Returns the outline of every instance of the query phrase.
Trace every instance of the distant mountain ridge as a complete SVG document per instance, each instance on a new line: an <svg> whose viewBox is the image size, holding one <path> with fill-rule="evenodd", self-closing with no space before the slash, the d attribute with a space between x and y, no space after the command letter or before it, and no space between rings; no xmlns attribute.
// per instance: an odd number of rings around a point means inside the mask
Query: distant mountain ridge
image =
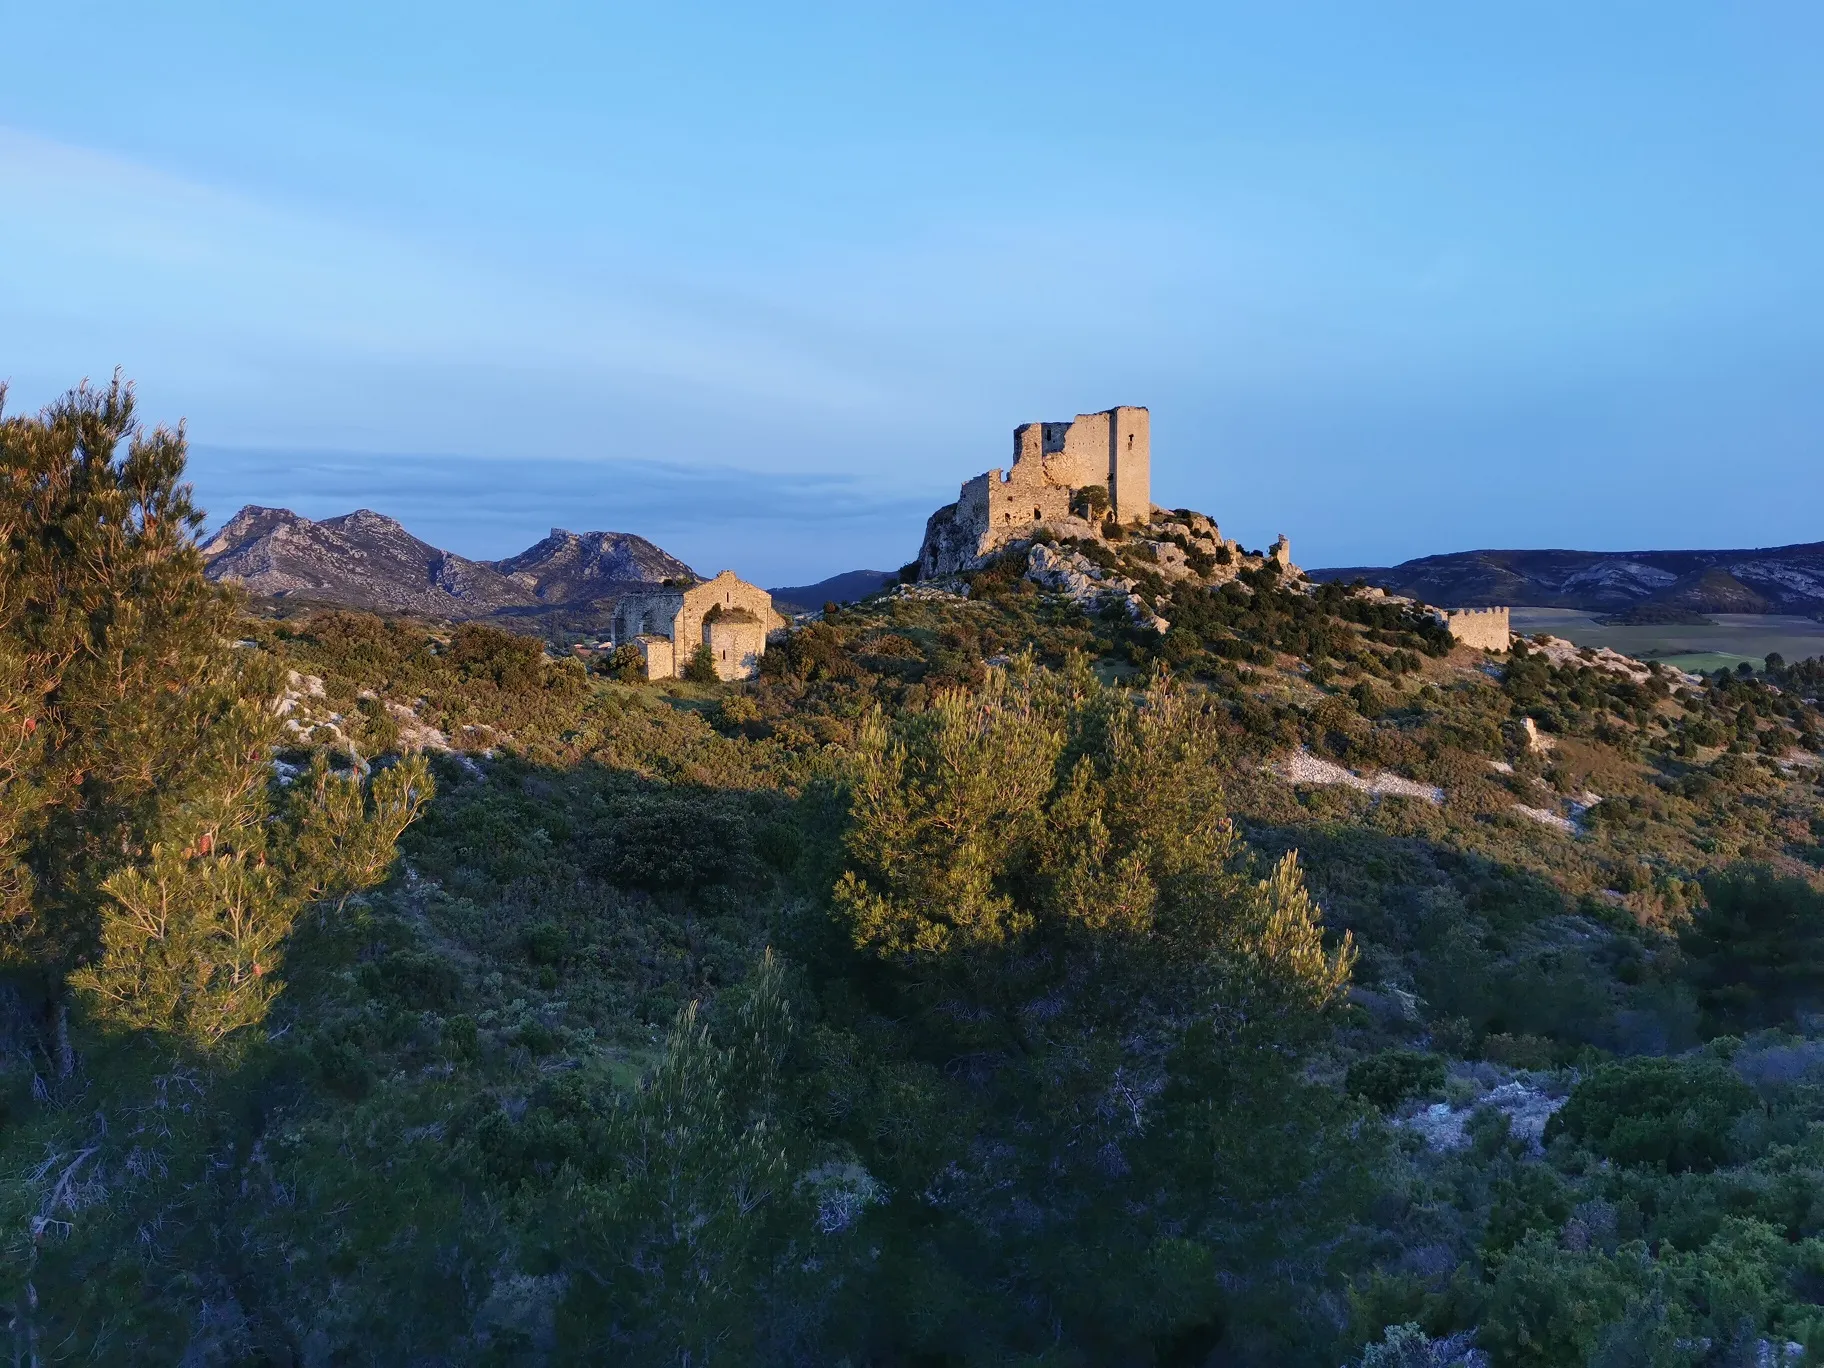
<svg viewBox="0 0 1824 1368"><path fill-rule="evenodd" d="M897 582L898 572L862 569L841 573L809 585L773 588L768 591L784 612L784 604L803 611L817 611L827 602L846 603L855 602L881 590L887 582Z"/></svg>
<svg viewBox="0 0 1824 1368"><path fill-rule="evenodd" d="M1509 606L1566 608L1599 612L1622 612L1644 604L1692 613L1769 613L1815 615L1824 611L1824 541L1749 550L1597 552L1566 550L1480 550L1423 557L1389 567L1339 567L1309 571L1312 579L1349 581L1359 577L1384 589L1443 607Z"/></svg>
<svg viewBox="0 0 1824 1368"><path fill-rule="evenodd" d="M249 505L241 510L201 547L210 579L236 583L255 596L457 620L493 617L583 614L627 591L673 579L700 580L690 567L638 535L613 532L572 533L558 529L523 552L500 561L472 560L424 543L391 518L366 509L316 522L286 510Z"/></svg>

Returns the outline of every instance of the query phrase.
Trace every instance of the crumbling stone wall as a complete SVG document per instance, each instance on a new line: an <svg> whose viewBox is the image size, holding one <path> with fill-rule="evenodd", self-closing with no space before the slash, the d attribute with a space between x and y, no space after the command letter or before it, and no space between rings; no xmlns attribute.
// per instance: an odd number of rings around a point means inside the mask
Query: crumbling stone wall
<svg viewBox="0 0 1824 1368"><path fill-rule="evenodd" d="M758 623L762 624L762 640L765 632L784 625L784 619L773 610L771 597L765 590L739 579L732 571L724 570L714 578L684 591L672 635L674 642L690 644L680 647L680 669L697 644L708 641L704 628L705 620L712 608L719 608L725 616L737 609L745 610Z"/></svg>
<svg viewBox="0 0 1824 1368"><path fill-rule="evenodd" d="M642 635L633 639L633 643L640 651L646 679L672 678L678 674L678 666L674 645L669 637Z"/></svg>
<svg viewBox="0 0 1824 1368"><path fill-rule="evenodd" d="M972 568L1005 544L1027 536L1042 524L1064 535L1095 536L1096 528L1073 515L1071 507L1078 491L1100 485L1110 499L1106 516L1126 524L1150 521L1150 416L1145 408L1119 407L1098 413L1078 415L1072 422L1023 423L1014 433L1014 463L1004 471L997 468L964 483L957 502L940 509L929 519L920 556L920 575L933 576Z"/></svg>
<svg viewBox="0 0 1824 1368"><path fill-rule="evenodd" d="M672 638L674 624L683 601L684 586L662 586L646 592L622 595L616 603L612 623L612 641L616 645L632 643L643 637Z"/></svg>
<svg viewBox="0 0 1824 1368"><path fill-rule="evenodd" d="M1444 621L1453 638L1459 643L1487 651L1507 652L1511 645L1510 612L1507 607L1492 607L1454 610L1443 610Z"/></svg>
<svg viewBox="0 0 1824 1368"><path fill-rule="evenodd" d="M1049 481L1045 467L1026 462L1016 464L1006 472L990 471L988 483L989 519L992 531L1005 535L1013 529L1028 529L1043 524L1061 521L1071 515L1070 505L1073 489Z"/></svg>
<svg viewBox="0 0 1824 1368"><path fill-rule="evenodd" d="M756 617L745 609L737 608L731 612L709 617L704 624L704 635L710 648L718 677L725 680L753 678L758 672L759 660L765 649L766 629Z"/></svg>
<svg viewBox="0 0 1824 1368"><path fill-rule="evenodd" d="M785 625L766 591L725 570L712 579L692 586L664 586L645 593L624 595L616 605L611 639L615 645L633 643L641 649L648 679L672 678L680 674L699 645L709 644L721 679L754 678L768 633Z"/></svg>
<svg viewBox="0 0 1824 1368"><path fill-rule="evenodd" d="M1111 512L1117 521L1124 523L1147 521L1151 517L1150 480L1150 412L1142 407L1119 407L1109 411L1110 488Z"/></svg>
<svg viewBox="0 0 1824 1368"><path fill-rule="evenodd" d="M999 479L999 471L991 471L964 482L956 503L939 508L928 520L919 560L921 579L965 569L993 543L991 538L990 483Z"/></svg>

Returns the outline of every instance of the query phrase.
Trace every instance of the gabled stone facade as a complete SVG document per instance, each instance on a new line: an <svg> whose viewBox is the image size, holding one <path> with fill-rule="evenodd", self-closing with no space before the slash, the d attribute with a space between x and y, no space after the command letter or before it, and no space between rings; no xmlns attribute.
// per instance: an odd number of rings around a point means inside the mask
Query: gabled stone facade
<svg viewBox="0 0 1824 1368"><path fill-rule="evenodd" d="M785 626L785 619L773 609L770 594L725 570L712 579L691 586L669 585L621 597L614 612L612 639L614 646L634 645L641 651L647 679L673 678L681 674L700 644L710 648L718 676L725 680L754 678L770 632Z"/></svg>
<svg viewBox="0 0 1824 1368"><path fill-rule="evenodd" d="M1150 414L1146 408L1123 406L1061 422L1028 423L1014 430L1014 462L1008 470L993 469L964 483L957 502L940 509L929 519L919 562L921 578L972 569L1004 545L1028 536L1041 524L1063 535L1094 536L1103 517L1126 525L1150 521ZM1101 489L1103 507L1094 513L1080 496L1092 489Z"/></svg>

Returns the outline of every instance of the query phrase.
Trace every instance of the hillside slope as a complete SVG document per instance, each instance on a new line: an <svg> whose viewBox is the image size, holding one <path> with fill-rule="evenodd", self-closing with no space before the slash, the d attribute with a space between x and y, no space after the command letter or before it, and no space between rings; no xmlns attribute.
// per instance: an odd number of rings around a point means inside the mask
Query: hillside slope
<svg viewBox="0 0 1824 1368"><path fill-rule="evenodd" d="M1618 612L1643 604L1662 604L1691 612L1758 612L1812 614L1824 610L1824 542L1746 550L1601 552L1566 550L1480 550L1423 557L1391 567L1340 567L1310 571L1312 579L1347 582L1358 577L1393 592L1449 607L1502 605Z"/></svg>
<svg viewBox="0 0 1824 1368"><path fill-rule="evenodd" d="M405 1315L390 1294L351 1298L350 1324L378 1344L455 1343L496 1323L501 1286L539 1292L572 1342L586 1344L601 1293L585 1270L645 1230L589 1225L550 1253L551 1214L590 1200L619 1213L582 1174L620 1175L632 1125L691 1058L666 1024L697 1001L717 1049L740 1050L775 957L793 967L803 1049L728 1055L728 1085L784 1134L781 1191L824 1193L816 1269L797 1256L790 1211L756 1233L721 1313L743 1327L789 1321L830 1362L859 1342L930 1344L947 1353L1062 1334L1090 1346L1076 1361L1337 1365L1394 1326L1422 1324L1441 1346L1479 1344L1492 1366L1593 1362L1588 1341L1635 1331L1629 1314L1690 1338L1741 1333L1706 1269L1738 1269L1755 1291L1752 1334L1804 1340L1809 1307L1788 1278L1824 1230L1824 1210L1788 1198L1824 1180L1816 1150L1792 1148L1821 1114L1815 1093L1781 1080L1824 1074L1824 1046L1768 1036L1696 1051L1704 1037L1793 1019L1770 997L1743 1023L1711 983L1735 962L1680 934L1712 897L1764 896L1745 860L1780 871L1765 895L1804 910L1818 903L1817 669L1695 682L1568 649L1493 657L1453 643L1423 611L1306 583L1257 557L1192 574L1133 537L1116 547L1022 546L972 575L902 587L792 631L744 686L627 685L551 660L543 679L423 649L423 629L342 619L249 629L291 668L326 685L302 726L341 716L355 751L382 754L393 733L364 693L470 751L404 844L411 872L380 892L331 962L372 964L287 1003L284 1040L327 1080L274 1124L302 1210L239 1217L313 1251L331 1242L386 1250L405 1282L451 1247L483 1273ZM978 836L1034 817L1028 803L1076 770L1032 761L1027 709L1069 694L1122 721L1154 782L1121 793L1167 832L1185 815L1228 812L1264 875L1294 851L1334 944L1346 933L1357 953L1345 1006L1276 1084L1208 1113L1217 1086L1143 1032L1107 1028L1180 1003L1185 981L1112 925L1069 931L1028 871L1062 806L1022 846ZM952 869L985 855L1017 905L1049 920L1043 956L991 945L922 958L947 998L875 955L854 952L844 871L929 881L949 906ZM908 749L936 727L968 726L900 783L899 761L873 771L892 840L921 842L886 875L812 781L833 760L864 776L882 724ZM1177 1216L1214 1190L1226 1205L1169 1249L1197 1255L1164 1331L1118 1270L1148 1257L1134 1225ZM1273 1208L1272 1248L1322 1240L1355 1221L1333 1267L1260 1275L1259 1197L1233 1201L1207 1175L1257 1171L1270 1142L1286 1151L1260 1188L1310 1178ZM742 1131L726 1129L659 1171L711 1202L739 1189ZM654 1263L625 1315L662 1343L701 1321L671 1314L670 1265ZM1522 1352L1601 1277L1617 1286L1556 1358ZM941 823L900 822L898 805L954 782L973 797ZM1006 1286L1069 1289L1076 1315L1057 1333ZM1083 1279L1029 1239L1009 1208L1069 1249L1109 1250ZM1079 556L1172 625L1162 636L1115 594L1089 599ZM890 1290L955 1278L935 1330ZM1029 1054L1077 1092L1034 1119ZM386 1147L386 1184L342 1140L358 1114ZM331 1295L288 1271L260 1318ZM1194 765L1145 720L1220 734ZM1610 1093L1646 1116L1625 1150L1603 1128ZM1700 1175L1649 1147L1691 1133L1706 1150ZM955 1022L951 1003L980 982L1002 1009ZM1211 1272L1232 1248L1252 1282L1231 1298ZM967 1193L905 1210L889 1193ZM1190 1330L1221 1351L1166 1356ZM1085 907L1114 907L1118 886L1097 881ZM757 1348L729 1362L805 1362ZM995 1269L979 1294L955 1268ZM969 1049L969 1070L933 1069ZM1098 1357L1111 1334L1132 1353Z"/></svg>
<svg viewBox="0 0 1824 1368"><path fill-rule="evenodd" d="M789 586L769 589L777 604L791 605L805 611L819 610L826 602L849 603L856 602L880 590L884 584L897 581L897 572L864 569L840 573L809 585Z"/></svg>
<svg viewBox="0 0 1824 1368"><path fill-rule="evenodd" d="M1824 661L1696 678L1553 642L1488 654L1457 643L1430 613L1217 544L1207 519L1176 515L1112 541L1034 538L972 572L904 585L785 632L745 683L629 680L611 655L554 653L500 628L335 612L249 619L211 637L252 685L273 680L272 827L352 774L419 773L420 818L370 855L373 884L297 918L270 1007L235 1040L179 1059L150 1028L99 1030L81 1014L60 1066L55 1014L0 1004L0 1201L11 1212L0 1280L14 1344L137 1364L176 1344L190 1363L1117 1363L1239 1368L1801 1362L1824 1350L1824 787ZM274 539L284 519L255 512L228 547L346 546L374 576L439 554L370 515ZM575 538L523 562L450 567L520 601L616 581L616 551ZM226 907L259 876L209 838L164 851L157 910ZM114 728L124 771L159 744ZM246 556L248 574L338 570Z"/></svg>
<svg viewBox="0 0 1824 1368"><path fill-rule="evenodd" d="M540 603L582 605L634 585L647 585L677 579L694 582L698 577L691 568L646 539L633 534L609 532L572 533L554 528L548 536L519 554L493 563L490 567L531 591Z"/></svg>

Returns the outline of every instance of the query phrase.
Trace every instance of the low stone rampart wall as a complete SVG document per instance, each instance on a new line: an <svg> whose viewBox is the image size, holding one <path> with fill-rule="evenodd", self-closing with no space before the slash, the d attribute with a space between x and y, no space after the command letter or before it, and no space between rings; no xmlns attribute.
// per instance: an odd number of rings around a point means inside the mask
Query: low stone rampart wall
<svg viewBox="0 0 1824 1368"><path fill-rule="evenodd" d="M1444 611L1444 621L1456 642L1475 648L1495 652L1507 652L1511 644L1510 613L1508 607L1488 607Z"/></svg>

